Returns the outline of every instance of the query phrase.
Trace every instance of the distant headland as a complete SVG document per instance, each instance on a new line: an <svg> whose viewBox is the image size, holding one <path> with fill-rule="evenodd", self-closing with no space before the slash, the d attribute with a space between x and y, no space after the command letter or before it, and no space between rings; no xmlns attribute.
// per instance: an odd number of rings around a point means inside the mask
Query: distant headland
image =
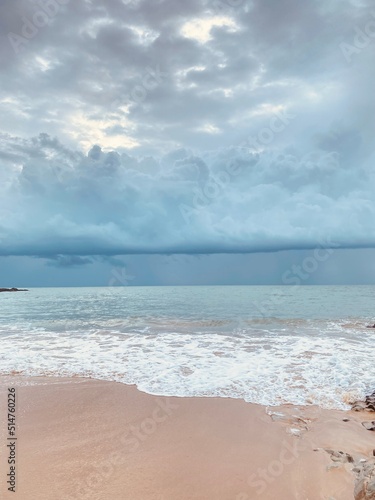
<svg viewBox="0 0 375 500"><path fill-rule="evenodd" d="M26 289L9 288L11 289L7 288L0 288L0 293L3 292L21 292L30 291Z"/></svg>

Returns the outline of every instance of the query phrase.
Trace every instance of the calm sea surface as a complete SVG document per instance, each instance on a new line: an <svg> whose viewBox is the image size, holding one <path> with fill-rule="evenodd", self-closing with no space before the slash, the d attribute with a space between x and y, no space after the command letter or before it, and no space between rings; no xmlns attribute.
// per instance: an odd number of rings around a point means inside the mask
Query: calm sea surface
<svg viewBox="0 0 375 500"><path fill-rule="evenodd" d="M0 374L20 373L32 375L86 376L135 384L142 390L154 394L184 396L217 396L243 398L247 401L271 405L283 403L304 404L314 403L326 408L346 408L349 401L375 389L375 331L365 326L375 322L375 286L305 286L301 287L255 286L231 286L197 287L39 288L23 293L0 293Z"/></svg>

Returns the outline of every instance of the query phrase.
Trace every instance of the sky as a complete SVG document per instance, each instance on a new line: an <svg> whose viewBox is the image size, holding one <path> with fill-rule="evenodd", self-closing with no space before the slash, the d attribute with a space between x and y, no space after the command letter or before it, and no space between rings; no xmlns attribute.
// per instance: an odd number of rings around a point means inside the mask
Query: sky
<svg viewBox="0 0 375 500"><path fill-rule="evenodd" d="M375 188L374 155L375 8L371 0L162 0L0 0L0 286L99 286L195 284L375 284Z"/></svg>

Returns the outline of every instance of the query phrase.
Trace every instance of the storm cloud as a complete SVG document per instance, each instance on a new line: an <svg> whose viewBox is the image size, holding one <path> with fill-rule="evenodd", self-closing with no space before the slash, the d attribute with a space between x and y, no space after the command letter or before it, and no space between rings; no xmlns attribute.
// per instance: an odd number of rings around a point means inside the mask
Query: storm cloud
<svg viewBox="0 0 375 500"><path fill-rule="evenodd" d="M369 0L318 0L302 3L296 0L225 0L91 1L2 0L0 25L2 78L0 92L2 131L0 138L0 254L4 256L32 256L49 257L60 266L82 266L91 260L84 257L136 254L209 254L265 252L312 249L322 244L336 248L373 248L375 244L374 112L373 85L375 74L375 10Z"/></svg>
<svg viewBox="0 0 375 500"><path fill-rule="evenodd" d="M217 150L196 154L183 148L161 157L135 157L124 153L104 152L96 145L85 155L65 148L57 140L43 134L26 142L7 137L3 161L10 165L2 179L1 196L5 206L0 219L1 255L88 255L238 253L314 248L319 245L344 248L371 247L375 242L375 203L373 197L375 178L370 164L351 169L337 152L318 150L305 154L295 151L254 152L244 147Z"/></svg>

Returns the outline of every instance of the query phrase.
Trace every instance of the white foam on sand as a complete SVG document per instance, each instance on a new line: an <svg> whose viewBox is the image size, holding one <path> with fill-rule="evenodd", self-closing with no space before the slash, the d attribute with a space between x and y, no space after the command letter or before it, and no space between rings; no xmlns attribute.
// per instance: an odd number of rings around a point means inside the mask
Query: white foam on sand
<svg viewBox="0 0 375 500"><path fill-rule="evenodd" d="M345 409L351 401L361 397L374 389L373 349L375 338L375 332L371 330L362 331L361 335L347 334L347 329L336 325L334 335L293 335L284 330L282 334L264 330L238 331L230 334L216 333L181 333L177 332L132 334L111 330L99 330L58 332L2 327L0 331L1 346L0 359L0 374L21 373L25 375L80 376L136 384L139 389L152 394L176 396L214 396L242 398L250 402L268 405L278 405L283 403L302 404L317 404L322 407Z"/></svg>

